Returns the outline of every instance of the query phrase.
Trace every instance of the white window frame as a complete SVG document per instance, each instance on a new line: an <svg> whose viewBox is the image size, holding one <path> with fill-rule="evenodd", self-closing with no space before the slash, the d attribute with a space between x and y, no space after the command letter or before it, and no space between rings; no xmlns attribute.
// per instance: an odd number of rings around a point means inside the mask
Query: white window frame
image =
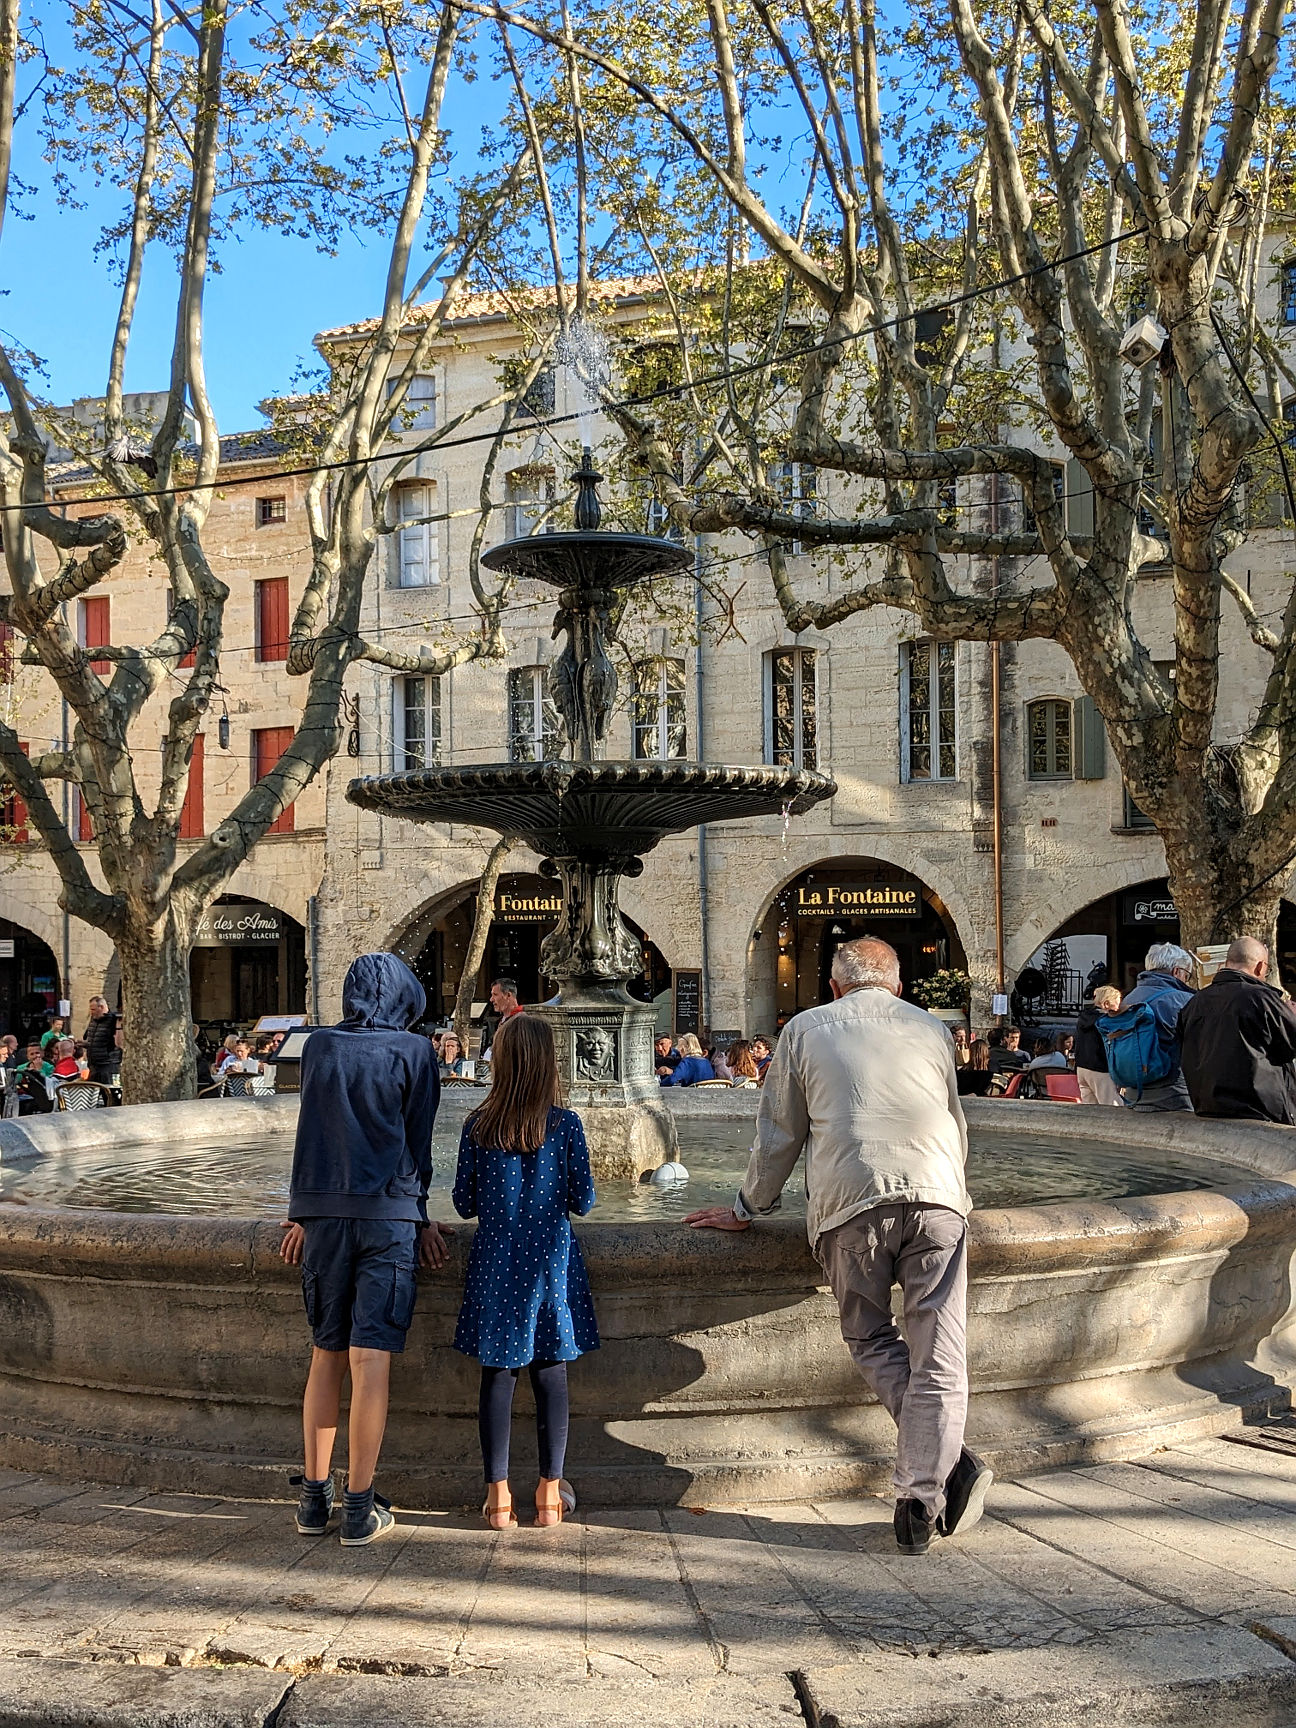
<svg viewBox="0 0 1296 1728"><path fill-rule="evenodd" d="M565 741L557 708L548 689L548 668L541 665L509 668L506 680L506 714L508 753L510 762L554 760L561 756ZM530 722L525 734L531 753L525 756L518 753L516 743L523 734L514 727L515 703L519 708L525 703L530 709ZM520 695L515 695L516 688L530 679L529 699L524 688ZM546 728L546 708L550 725Z"/></svg>
<svg viewBox="0 0 1296 1728"><path fill-rule="evenodd" d="M506 475L505 520L506 538L511 539L527 538L536 532L545 531L555 498L555 486L553 474L545 468L517 468Z"/></svg>
<svg viewBox="0 0 1296 1728"><path fill-rule="evenodd" d="M782 461L775 465L771 473L782 504L790 513L802 518L813 517L817 512L819 471L814 465L791 461ZM802 556L806 549L805 543L799 540L785 542L788 555Z"/></svg>
<svg viewBox="0 0 1296 1728"><path fill-rule="evenodd" d="M1077 777L1077 746L1075 704L1072 698L1052 696L1031 697L1025 704L1026 779L1037 784L1073 782ZM1033 711L1043 704L1054 710L1061 708L1067 711L1067 750L1069 765L1065 771L1036 770L1034 763L1034 741L1032 727ZM1054 759L1056 762L1056 714L1048 727L1052 737Z"/></svg>
<svg viewBox="0 0 1296 1728"><path fill-rule="evenodd" d="M444 681L439 675L397 675L392 681L393 747L393 766L396 772L443 765L448 743ZM416 694L411 686L422 685L423 748L418 753L422 760L410 760L410 745L421 741L410 739L408 714L419 710Z"/></svg>
<svg viewBox="0 0 1296 1728"><path fill-rule="evenodd" d="M397 528L395 534L396 549L394 586L401 588L421 588L439 585L439 522L425 519L437 515L438 488L435 482L409 482L394 487Z"/></svg>
<svg viewBox="0 0 1296 1728"><path fill-rule="evenodd" d="M438 379L434 372L416 374L411 378L404 400L392 423L392 431L397 434L410 431L429 430L436 428L439 393ZM388 379L387 394L390 399L398 387L398 380Z"/></svg>
<svg viewBox="0 0 1296 1728"><path fill-rule="evenodd" d="M679 656L657 655L635 667L635 686L631 696L632 759L642 761L687 760L688 751L687 678L686 662ZM681 747L678 751L671 748L671 711L673 701L682 728ZM640 687L640 673L655 672L655 688L647 689ZM640 703L654 706L655 712L651 720L640 721ZM672 688L669 676L670 667L678 668L679 683Z"/></svg>
<svg viewBox="0 0 1296 1728"><path fill-rule="evenodd" d="M900 645L900 715L901 779L906 783L955 783L959 777L959 728L960 672L957 644L930 638L920 638ZM911 757L911 685L912 649L925 644L935 650L929 657L928 680L929 711L933 720L933 734L930 741L931 757L936 773L914 773ZM942 650L948 650L953 661L954 677L953 736L947 739L940 730L939 671ZM954 761L953 773L940 773L941 745L952 745Z"/></svg>
<svg viewBox="0 0 1296 1728"><path fill-rule="evenodd" d="M763 704L764 726L763 753L766 764L777 764L775 741L775 668L780 656L793 656L793 705L796 721L791 762L782 765L798 768L817 769L820 749L820 656L815 648L797 645L774 648L763 656ZM806 695L807 682L811 691L814 738L811 761L806 759ZM807 681L807 662L810 676Z"/></svg>

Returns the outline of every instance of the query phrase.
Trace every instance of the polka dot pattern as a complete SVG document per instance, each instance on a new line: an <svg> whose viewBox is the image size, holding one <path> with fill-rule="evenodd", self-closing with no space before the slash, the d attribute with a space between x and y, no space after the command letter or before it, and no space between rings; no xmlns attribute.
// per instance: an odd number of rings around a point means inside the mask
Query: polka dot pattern
<svg viewBox="0 0 1296 1728"><path fill-rule="evenodd" d="M583 1259L568 1214L585 1215L594 1204L595 1196L583 1127L576 1113L556 1108L550 1110L546 1139L535 1155L478 1147L466 1123L461 1138L453 1201L460 1217L479 1217L453 1347L489 1367L520 1367L536 1360L569 1361L599 1347L599 1336Z"/></svg>

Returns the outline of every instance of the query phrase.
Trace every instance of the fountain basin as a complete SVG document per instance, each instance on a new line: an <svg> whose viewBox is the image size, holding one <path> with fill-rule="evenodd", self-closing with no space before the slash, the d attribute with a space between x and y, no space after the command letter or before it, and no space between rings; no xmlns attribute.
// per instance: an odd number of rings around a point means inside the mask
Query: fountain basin
<svg viewBox="0 0 1296 1728"><path fill-rule="evenodd" d="M354 779L347 788L348 800L362 807L424 823L462 822L525 838L534 849L550 857L586 852L630 858L652 849L664 835L701 824L782 813L799 814L837 789L829 774L767 765L725 766L688 762L586 762L557 759L536 763L413 770Z"/></svg>
<svg viewBox="0 0 1296 1728"><path fill-rule="evenodd" d="M970 1355L973 1393L968 1436L1002 1471L1137 1455L1177 1439L1223 1430L1248 1412L1286 1405L1296 1361L1292 1255L1296 1246L1296 1138L1269 1126L971 1100L968 1119L988 1129L1048 1131L1064 1154L1068 1137L1229 1160L1252 1173L1225 1189L982 1211L971 1220ZM279 1262L274 1222L1 1206L0 1211L0 1384L6 1410L0 1464L115 1482L225 1494L277 1496L300 1459L299 1398L309 1351L297 1274ZM800 1221L789 1217L736 1237L694 1233L676 1224L579 1224L605 1346L573 1366L571 1474L587 1502L713 1504L874 1491L888 1483L895 1430L854 1371ZM408 1350L396 1369L382 1485L405 1505L468 1505L480 1491L475 1366L450 1348L470 1236L462 1229L446 1272L424 1276ZM163 1105L48 1122L52 1146L81 1132L195 1141L253 1111L275 1133L291 1129L291 1101L205 1106ZM45 1124L0 1124L0 1157L40 1140ZM519 1479L534 1462L530 1433L520 1426L515 1447Z"/></svg>

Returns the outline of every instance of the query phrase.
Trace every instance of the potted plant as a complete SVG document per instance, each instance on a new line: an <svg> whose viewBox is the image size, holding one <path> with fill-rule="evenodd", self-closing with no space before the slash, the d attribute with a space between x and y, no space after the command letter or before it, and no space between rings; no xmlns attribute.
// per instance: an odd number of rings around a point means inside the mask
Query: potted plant
<svg viewBox="0 0 1296 1728"><path fill-rule="evenodd" d="M972 981L965 971L942 967L933 973L912 981L907 989L911 999L948 1024L966 1024L970 998Z"/></svg>

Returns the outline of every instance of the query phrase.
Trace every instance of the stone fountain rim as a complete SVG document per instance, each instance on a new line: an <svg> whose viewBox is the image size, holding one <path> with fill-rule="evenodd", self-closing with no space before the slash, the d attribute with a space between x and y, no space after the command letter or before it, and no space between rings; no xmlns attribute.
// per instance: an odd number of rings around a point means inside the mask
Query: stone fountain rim
<svg viewBox="0 0 1296 1728"><path fill-rule="evenodd" d="M965 1099L971 1124L1179 1152L1225 1158L1255 1172L1256 1180L1214 1189L1183 1190L1107 1201L1081 1201L973 1211L970 1224L973 1270L980 1276L1090 1268L1141 1260L1157 1253L1227 1250L1244 1240L1292 1233L1296 1226L1296 1145L1291 1130L1260 1123L1132 1114L1111 1122L1097 1110ZM267 1274L279 1269L277 1223L253 1217L121 1212L64 1207L16 1206L0 1208L0 1242L52 1267L62 1246L83 1267L87 1254L103 1258L99 1276L129 1279L142 1265L206 1266L218 1282L233 1260ZM737 1237L699 1235L674 1222L578 1223L581 1239L593 1267L664 1284L678 1279L680 1243L690 1241L689 1260L756 1283L810 1263L803 1220L774 1218ZM117 1122L96 1122L95 1145L173 1141L181 1127L192 1137L194 1108L201 1108L215 1124L245 1132L252 1126L287 1135L295 1121L296 1096L280 1099L139 1105L126 1112L136 1132L116 1133ZM0 1122L0 1161L13 1163L70 1149L92 1121L88 1113L70 1123L60 1118ZM471 1225L456 1236L455 1260L466 1255Z"/></svg>
<svg viewBox="0 0 1296 1728"><path fill-rule="evenodd" d="M562 787L564 791L610 785L695 785L701 780L713 786L732 786L738 789L786 788L797 796L813 793L821 797L834 795L838 786L833 776L821 770L788 768L772 764L722 764L691 760L643 761L617 759L586 762L558 758L532 763L485 763L402 770L353 778L348 784L346 797L354 803L366 789L381 786L424 788L491 787L501 779L542 789Z"/></svg>
<svg viewBox="0 0 1296 1728"><path fill-rule="evenodd" d="M692 566L693 554L690 549L659 536L598 528L555 531L513 538L483 552L480 561L490 569L519 574L561 588L573 586L569 575L548 574L531 566L544 560L536 557L537 551L548 548L561 554L566 551L582 551L592 548L601 553L612 551L651 553L661 560L658 570L643 569L634 573L630 580L596 584L610 592L621 591L655 575L663 575Z"/></svg>

